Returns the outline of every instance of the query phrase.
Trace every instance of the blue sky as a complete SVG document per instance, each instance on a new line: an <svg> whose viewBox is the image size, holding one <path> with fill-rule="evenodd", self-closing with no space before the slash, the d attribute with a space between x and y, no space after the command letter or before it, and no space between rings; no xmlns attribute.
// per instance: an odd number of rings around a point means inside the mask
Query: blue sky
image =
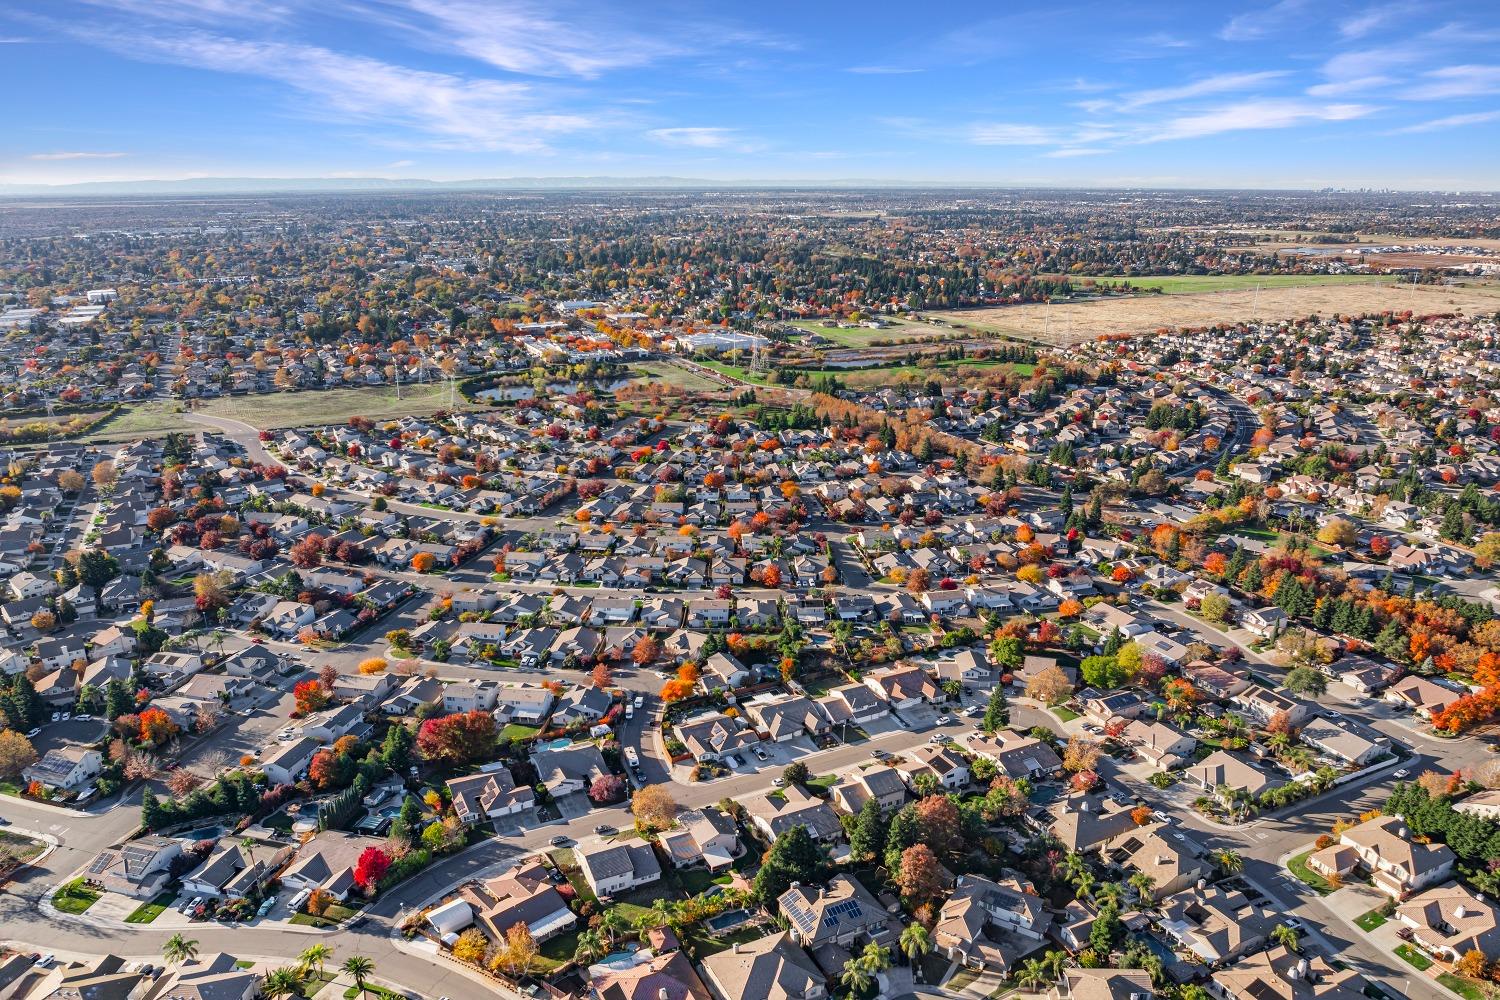
<svg viewBox="0 0 1500 1000"><path fill-rule="evenodd" d="M13 0L0 6L0 85L9 100L0 147L0 182L33 183L211 176L373 176L448 179L515 176L664 175L721 179L848 179L1138 186L1500 188L1500 5L1491 0L1290 0L928 3L822 0L692 3L580 0Z"/></svg>

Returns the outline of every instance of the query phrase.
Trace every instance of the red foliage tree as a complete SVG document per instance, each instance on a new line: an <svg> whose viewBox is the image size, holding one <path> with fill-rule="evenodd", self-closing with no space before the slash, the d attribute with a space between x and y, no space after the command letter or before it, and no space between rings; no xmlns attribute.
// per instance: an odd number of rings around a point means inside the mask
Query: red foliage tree
<svg viewBox="0 0 1500 1000"><path fill-rule="evenodd" d="M320 679L309 679L296 684L294 688L294 696L297 709L304 714L318 711L327 705L331 695Z"/></svg>
<svg viewBox="0 0 1500 1000"><path fill-rule="evenodd" d="M418 731L417 746L424 759L447 761L453 763L467 763L486 757L493 751L497 736L496 721L490 713L477 710L426 720Z"/></svg>
<svg viewBox="0 0 1500 1000"><path fill-rule="evenodd" d="M373 892L380 880L390 868L391 860L384 850L378 847L371 846L364 849L359 856L353 871L354 881L367 893Z"/></svg>

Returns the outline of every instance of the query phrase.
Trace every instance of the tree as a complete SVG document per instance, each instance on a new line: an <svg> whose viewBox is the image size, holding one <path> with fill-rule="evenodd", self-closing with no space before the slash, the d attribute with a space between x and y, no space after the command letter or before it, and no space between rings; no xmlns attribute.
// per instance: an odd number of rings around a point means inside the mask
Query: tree
<svg viewBox="0 0 1500 1000"><path fill-rule="evenodd" d="M340 969L354 980L355 986L363 996L366 991L366 981L374 971L374 964L372 960L364 956L354 955L345 959Z"/></svg>
<svg viewBox="0 0 1500 1000"><path fill-rule="evenodd" d="M29 739L20 733L9 729L0 732L0 778L14 780L26 768L36 761L38 756Z"/></svg>
<svg viewBox="0 0 1500 1000"><path fill-rule="evenodd" d="M753 891L756 899L764 905L772 905L794 881L807 883L817 881L825 869L824 855L805 827L799 824L787 830L778 836L767 853L753 883Z"/></svg>
<svg viewBox="0 0 1500 1000"><path fill-rule="evenodd" d="M900 950L906 957L909 963L915 965L919 958L932 950L932 941L930 933L921 923L913 922L903 929L899 941Z"/></svg>
<svg viewBox="0 0 1500 1000"><path fill-rule="evenodd" d="M1300 666L1294 668L1287 673L1284 682L1286 688L1296 694L1306 696L1321 696L1326 692L1328 685L1327 677L1320 671L1308 666Z"/></svg>
<svg viewBox="0 0 1500 1000"><path fill-rule="evenodd" d="M1463 954L1455 965L1455 969L1460 975L1472 979L1479 980L1484 979L1489 963L1484 953L1477 949L1469 949Z"/></svg>
<svg viewBox="0 0 1500 1000"><path fill-rule="evenodd" d="M1214 852L1212 856L1214 864L1227 874L1237 874L1244 870L1244 860L1238 851L1228 848L1224 848Z"/></svg>
<svg viewBox="0 0 1500 1000"><path fill-rule="evenodd" d="M31 614L30 621L33 628L40 632L48 632L57 626L57 617L52 611L40 609Z"/></svg>
<svg viewBox="0 0 1500 1000"><path fill-rule="evenodd" d="M916 802L915 809L921 842L929 847L939 856L948 856L957 852L963 845L962 822L958 809L952 800L942 795L931 795Z"/></svg>
<svg viewBox="0 0 1500 1000"><path fill-rule="evenodd" d="M593 667L590 677L591 684L594 688L603 690L609 688L612 684L612 674L607 664L600 662Z"/></svg>
<svg viewBox="0 0 1500 1000"><path fill-rule="evenodd" d="M1337 517L1332 517L1319 530L1316 535L1317 540L1326 545L1336 545L1346 548L1352 547L1357 541L1358 535L1354 524L1347 520Z"/></svg>
<svg viewBox="0 0 1500 1000"><path fill-rule="evenodd" d="M498 963L510 976L515 977L525 974L539 951L539 947L526 922L517 921L506 932L505 948L497 958Z"/></svg>
<svg viewBox="0 0 1500 1000"><path fill-rule="evenodd" d="M371 846L364 849L359 856L353 871L353 880L368 894L372 894L379 882L391 866L391 860L384 850L378 847Z"/></svg>
<svg viewBox="0 0 1500 1000"><path fill-rule="evenodd" d="M1033 992L1039 992L1041 987L1050 982L1052 978L1049 964L1039 959L1031 958L1025 960L1016 974L1017 980L1021 985L1029 988Z"/></svg>
<svg viewBox="0 0 1500 1000"><path fill-rule="evenodd" d="M98 462L94 465L91 471L92 478L97 488L101 490L107 490L115 484L117 477L115 466L112 461L106 459Z"/></svg>
<svg viewBox="0 0 1500 1000"><path fill-rule="evenodd" d="M803 784L809 779L809 771L806 764L799 760L786 765L782 773L783 779L789 784Z"/></svg>
<svg viewBox="0 0 1500 1000"><path fill-rule="evenodd" d="M650 785L636 790L631 801L631 811L638 823L649 829L658 830L669 829L675 819L678 806L664 785Z"/></svg>
<svg viewBox="0 0 1500 1000"><path fill-rule="evenodd" d="M120 574L118 559L99 548L85 550L79 554L76 569L80 582L93 589L96 613L103 613L102 589L108 582Z"/></svg>
<svg viewBox="0 0 1500 1000"><path fill-rule="evenodd" d="M431 761L443 761L453 764L469 763L487 757L493 752L498 734L496 720L491 713L479 709L425 720L419 729L416 741L417 748L424 759Z"/></svg>
<svg viewBox="0 0 1500 1000"><path fill-rule="evenodd" d="M1272 941L1292 951L1296 951L1298 947L1299 937L1297 930L1285 924L1281 924L1272 929L1269 936Z"/></svg>
<svg viewBox="0 0 1500 1000"><path fill-rule="evenodd" d="M623 797L625 790L625 781L622 777L612 774L603 774L594 779L588 791L588 798L597 805L606 805L620 801Z"/></svg>
<svg viewBox="0 0 1500 1000"><path fill-rule="evenodd" d="M194 939L187 939L180 933L174 933L163 945L163 958L168 962L175 964L180 964L194 959L198 953L198 941Z"/></svg>
<svg viewBox="0 0 1500 1000"><path fill-rule="evenodd" d="M422 573L430 572L436 566L436 557L430 552L423 551L415 554L411 560L411 567L415 572Z"/></svg>
<svg viewBox="0 0 1500 1000"><path fill-rule="evenodd" d="M1018 667L1024 662L1024 644L1019 637L1006 635L1002 635L991 642L988 650L992 661L1003 668L1012 668Z"/></svg>
<svg viewBox="0 0 1500 1000"><path fill-rule="evenodd" d="M310 946L303 950L299 956L299 966L304 976L310 971L314 969L321 975L324 970L327 960L331 958L333 954L332 948L326 944L318 943Z"/></svg>
<svg viewBox="0 0 1500 1000"><path fill-rule="evenodd" d="M384 672L389 666L388 661L382 657L371 657L361 661L358 666L358 672L362 675L376 675Z"/></svg>
<svg viewBox="0 0 1500 1000"><path fill-rule="evenodd" d="M1008 703L1002 685L997 683L990 696L982 721L981 727L987 735L992 735L1009 722L1009 714Z"/></svg>
<svg viewBox="0 0 1500 1000"><path fill-rule="evenodd" d="M1076 734L1070 740L1062 755L1062 762L1065 770L1075 773L1096 769L1101 753L1100 744Z"/></svg>
<svg viewBox="0 0 1500 1000"><path fill-rule="evenodd" d="M1054 664L1044 668L1028 681L1026 689L1028 696L1048 705L1053 705L1061 702L1071 695L1073 688L1064 671L1058 665Z"/></svg>
<svg viewBox="0 0 1500 1000"><path fill-rule="evenodd" d="M865 962L860 957L851 957L846 962L843 968L840 980L848 989L851 996L858 996L868 989L872 981L872 976Z"/></svg>
<svg viewBox="0 0 1500 1000"><path fill-rule="evenodd" d="M489 941L480 929L471 927L461 933L453 945L451 951L453 957L459 960L473 964L480 964L489 948Z"/></svg>
<svg viewBox="0 0 1500 1000"><path fill-rule="evenodd" d="M886 822L879 803L872 797L866 799L856 816L854 826L849 838L851 854L859 864L878 859L884 854L886 835Z"/></svg>
<svg viewBox="0 0 1500 1000"><path fill-rule="evenodd" d="M273 1000L283 997L300 996L302 992L302 981L295 968L283 967L271 971L266 974L263 981L262 991L265 995Z"/></svg>
<svg viewBox="0 0 1500 1000"><path fill-rule="evenodd" d="M1230 608L1229 598L1220 594L1209 594L1200 601L1200 612L1204 618L1212 622L1221 624L1225 622Z"/></svg>
<svg viewBox="0 0 1500 1000"><path fill-rule="evenodd" d="M924 843L918 843L902 851L899 871L896 876L896 884L909 904L915 906L935 900L941 894L943 885L940 865L932 850Z"/></svg>
<svg viewBox="0 0 1500 1000"><path fill-rule="evenodd" d="M1120 687L1128 681L1129 677L1128 671L1120 665L1116 657L1109 655L1088 656L1080 663L1080 670L1085 683L1102 691L1107 691Z"/></svg>
<svg viewBox="0 0 1500 1000"><path fill-rule="evenodd" d="M150 706L139 714L139 737L140 741L157 747L161 746L180 732L180 727L164 710Z"/></svg>
<svg viewBox="0 0 1500 1000"><path fill-rule="evenodd" d="M658 659L661 654L662 649L660 641L654 637L648 635L640 639L636 644L632 652L631 657L634 663L639 666L646 666Z"/></svg>

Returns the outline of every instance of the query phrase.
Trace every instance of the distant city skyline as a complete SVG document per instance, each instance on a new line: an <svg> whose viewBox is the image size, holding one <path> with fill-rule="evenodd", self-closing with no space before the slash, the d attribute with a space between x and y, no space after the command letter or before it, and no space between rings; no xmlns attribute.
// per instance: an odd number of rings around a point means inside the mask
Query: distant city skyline
<svg viewBox="0 0 1500 1000"><path fill-rule="evenodd" d="M710 181L799 180L1154 187L1500 189L1500 9L1473 0L1263 0L1229 3L957 3L926 5L758 2L750 5L568 0L19 0L0 11L0 81L11 98L0 154L0 184L23 185L218 177L470 179L516 177L682 177Z"/></svg>

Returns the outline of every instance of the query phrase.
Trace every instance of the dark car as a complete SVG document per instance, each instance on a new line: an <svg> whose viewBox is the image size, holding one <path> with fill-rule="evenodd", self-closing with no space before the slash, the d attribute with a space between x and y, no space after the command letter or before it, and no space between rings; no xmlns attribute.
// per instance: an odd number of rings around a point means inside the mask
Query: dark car
<svg viewBox="0 0 1500 1000"><path fill-rule="evenodd" d="M565 835L555 835L550 839L549 843L554 846L562 846L570 843L570 838Z"/></svg>
<svg viewBox="0 0 1500 1000"><path fill-rule="evenodd" d="M594 827L594 832L599 835L611 835L617 832L615 827L605 824L599 824Z"/></svg>

